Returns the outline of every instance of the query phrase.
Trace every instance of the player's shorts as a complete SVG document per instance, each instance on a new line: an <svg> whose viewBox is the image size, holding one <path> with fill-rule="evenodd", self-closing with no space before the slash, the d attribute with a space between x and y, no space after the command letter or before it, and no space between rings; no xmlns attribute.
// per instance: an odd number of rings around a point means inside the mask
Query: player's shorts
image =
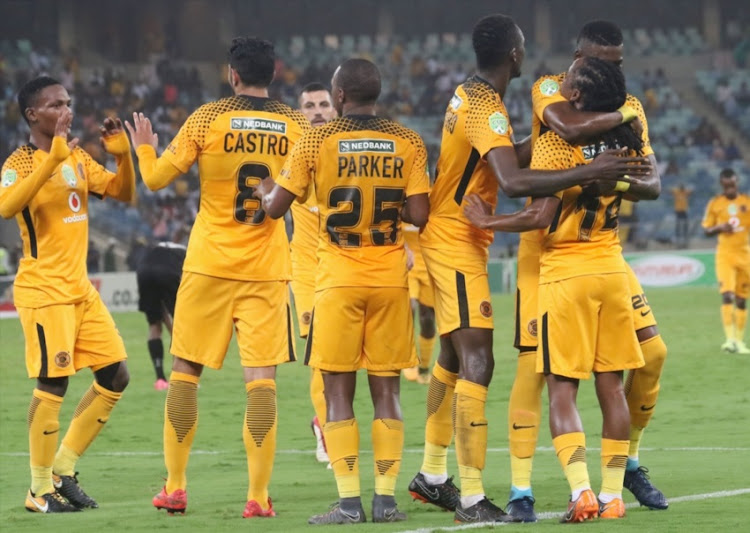
<svg viewBox="0 0 750 533"><path fill-rule="evenodd" d="M174 312L177 292L180 284L181 276L177 272L156 268L144 268L137 271L137 281L139 296L138 310L145 313L149 325L163 320L164 307L170 315L174 317Z"/></svg>
<svg viewBox="0 0 750 533"><path fill-rule="evenodd" d="M515 306L515 324L514 347L522 352L536 351L538 342L538 323L537 319L538 307L538 294L540 267L540 245L535 241L530 242L522 238L518 249L517 268L517 288Z"/></svg>
<svg viewBox="0 0 750 533"><path fill-rule="evenodd" d="M625 263L626 271L629 286L635 331L650 327L656 326L657 322L655 318L649 303L641 285L637 277L632 269L626 261Z"/></svg>
<svg viewBox="0 0 750 533"><path fill-rule="evenodd" d="M312 316L312 312L315 292L315 286L314 279L311 281L300 279L293 279L291 283L291 287L294 298L295 309L298 321L300 337L305 338L308 336Z"/></svg>
<svg viewBox="0 0 750 533"><path fill-rule="evenodd" d="M293 328L289 303L288 281L247 281L219 278L192 272L184 272L177 296L171 348L171 353L183 359L216 369L222 368L233 330L236 331L241 364L245 367L268 367L295 360Z"/></svg>
<svg viewBox="0 0 750 533"><path fill-rule="evenodd" d="M750 294L750 258L745 254L716 254L716 270L720 293L729 292L733 292L737 297L747 299Z"/></svg>
<svg viewBox="0 0 750 533"><path fill-rule="evenodd" d="M635 331L627 275L623 273L581 276L539 285L539 302L540 340L537 355L537 371L577 379L588 379L591 372L611 372L643 367L644 361Z"/></svg>
<svg viewBox="0 0 750 533"><path fill-rule="evenodd" d="M417 365L418 361L414 352L413 323L409 296L407 288L387 287L335 287L316 291L312 322L306 348L305 363L320 370L335 372L351 372L363 368L373 372L399 370Z"/></svg>
<svg viewBox="0 0 750 533"><path fill-rule="evenodd" d="M109 312L95 289L92 286L84 301L74 304L51 305L39 308L17 308L24 333L27 374L31 378L54 378L70 376L83 368L90 368L94 371L127 359L124 343Z"/></svg>
<svg viewBox="0 0 750 533"><path fill-rule="evenodd" d="M493 329L492 306L486 259L447 250L432 249L423 247L422 252L434 289L436 321L440 335L446 335L458 329L471 328Z"/></svg>
<svg viewBox="0 0 750 533"><path fill-rule="evenodd" d="M421 265L416 265L409 271L408 276L409 295L411 299L416 300L423 306L430 307L435 307L434 289L427 271L422 260Z"/></svg>

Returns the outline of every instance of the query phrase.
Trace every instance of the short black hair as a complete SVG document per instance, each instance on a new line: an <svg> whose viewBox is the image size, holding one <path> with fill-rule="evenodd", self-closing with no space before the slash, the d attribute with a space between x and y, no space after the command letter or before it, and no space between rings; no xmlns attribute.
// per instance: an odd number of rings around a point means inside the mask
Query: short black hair
<svg viewBox="0 0 750 533"><path fill-rule="evenodd" d="M47 87L55 85L61 85L61 83L57 80L48 76L40 76L29 81L23 85L18 94L17 99L20 111L24 119L28 125L29 121L25 112L27 108L32 107L35 105L36 98L40 92Z"/></svg>
<svg viewBox="0 0 750 533"><path fill-rule="evenodd" d="M359 104L370 104L375 102L379 96L381 91L381 76L378 67L372 62L366 59L360 58L353 58L345 61L340 65L337 76L338 85L344 92L347 98Z"/></svg>
<svg viewBox="0 0 750 533"><path fill-rule="evenodd" d="M310 82L304 86L300 92L300 94L310 92L325 91L330 92L330 89L321 82Z"/></svg>
<svg viewBox="0 0 750 533"><path fill-rule="evenodd" d="M577 44L584 40L594 44L605 46L619 46L623 44L623 37L621 29L613 22L602 20L597 20L586 23L582 28L577 39Z"/></svg>
<svg viewBox="0 0 750 533"><path fill-rule="evenodd" d="M276 58L273 44L269 41L254 37L238 37L233 39L228 55L229 65L236 71L244 85L256 87L267 87L272 82L274 75Z"/></svg>
<svg viewBox="0 0 750 533"><path fill-rule="evenodd" d="M479 70L490 69L497 67L505 63L512 49L519 45L520 30L512 18L501 14L492 14L484 17L477 22L472 33L472 42Z"/></svg>
<svg viewBox="0 0 750 533"><path fill-rule="evenodd" d="M723 179L735 177L737 176L736 172L731 168L725 168L720 172L719 176L720 180Z"/></svg>
<svg viewBox="0 0 750 533"><path fill-rule="evenodd" d="M627 92L625 79L622 69L614 63L593 57L587 57L577 60L580 62L575 72L573 87L579 90L582 96L582 111L612 112L624 105L627 99ZM599 139L611 148L620 147L626 147L640 154L643 146L642 139L635 132L630 124L622 124L601 135Z"/></svg>

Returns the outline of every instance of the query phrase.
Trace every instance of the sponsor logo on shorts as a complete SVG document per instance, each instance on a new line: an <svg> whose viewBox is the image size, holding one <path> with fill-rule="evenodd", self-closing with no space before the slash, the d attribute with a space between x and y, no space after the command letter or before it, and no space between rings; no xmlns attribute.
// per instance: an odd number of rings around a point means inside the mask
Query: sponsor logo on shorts
<svg viewBox="0 0 750 533"><path fill-rule="evenodd" d="M535 318L531 320L530 320L527 326L527 330L530 335L534 337L537 337L537 319Z"/></svg>
<svg viewBox="0 0 750 533"><path fill-rule="evenodd" d="M70 209L75 213L80 211L82 205L80 197L77 192L74 191L69 194L68 202Z"/></svg>
<svg viewBox="0 0 750 533"><path fill-rule="evenodd" d="M480 312L484 317L488 318L492 316L492 306L490 302L485 300L480 303L480 307L479 308Z"/></svg>
<svg viewBox="0 0 750 533"><path fill-rule="evenodd" d="M64 368L68 367L71 361L71 357L69 353L65 351L61 351L56 354L54 360L56 366L60 368Z"/></svg>
<svg viewBox="0 0 750 533"><path fill-rule="evenodd" d="M311 321L311 313L309 312L304 312L301 317L302 324L305 325L309 325Z"/></svg>

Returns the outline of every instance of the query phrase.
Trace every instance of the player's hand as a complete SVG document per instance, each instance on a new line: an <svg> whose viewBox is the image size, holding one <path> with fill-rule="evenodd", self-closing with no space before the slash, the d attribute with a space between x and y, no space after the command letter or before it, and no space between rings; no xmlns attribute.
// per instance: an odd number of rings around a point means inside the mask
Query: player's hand
<svg viewBox="0 0 750 533"><path fill-rule="evenodd" d="M483 200L477 194L470 194L465 199L463 210L464 214L473 225L483 229L487 227L493 214L491 205Z"/></svg>
<svg viewBox="0 0 750 533"><path fill-rule="evenodd" d="M105 151L113 155L124 155L130 151L130 145L124 132L122 121L117 117L111 118L109 117L104 120L103 125L99 127L101 135L100 142Z"/></svg>
<svg viewBox="0 0 750 533"><path fill-rule="evenodd" d="M67 143L68 148L71 152L77 145L80 139L76 138L69 141L67 140L70 132L73 116L72 110L68 108L62 112L57 121L54 134L55 137L62 137ZM67 157L66 153L65 157Z"/></svg>
<svg viewBox="0 0 750 533"><path fill-rule="evenodd" d="M405 247L406 254L407 258L407 270L411 270L413 269L415 260L414 259L414 253L407 247Z"/></svg>
<svg viewBox="0 0 750 533"><path fill-rule="evenodd" d="M638 117L632 121L630 123L631 128L633 129L636 135L640 138L641 138L644 130L643 125Z"/></svg>
<svg viewBox="0 0 750 533"><path fill-rule="evenodd" d="M137 113L133 112L133 126L126 120L125 125L130 135L132 144L136 149L142 145L150 145L156 150L158 147L158 134L154 133L150 120L142 113Z"/></svg>
<svg viewBox="0 0 750 533"><path fill-rule="evenodd" d="M257 199L262 201L264 196L269 195L275 186L275 182L272 178L268 177L261 180L259 184L255 186L253 192L252 196Z"/></svg>
<svg viewBox="0 0 750 533"><path fill-rule="evenodd" d="M727 222L725 223L718 226L718 227L721 233L733 233L735 232L735 228L731 223Z"/></svg>
<svg viewBox="0 0 750 533"><path fill-rule="evenodd" d="M609 149L604 151L597 156L590 165L595 170L596 178L591 180L592 183L596 179L629 181L630 176L636 177L650 174L653 169L648 159L643 157L633 157L627 156L628 150L626 147L621 149Z"/></svg>

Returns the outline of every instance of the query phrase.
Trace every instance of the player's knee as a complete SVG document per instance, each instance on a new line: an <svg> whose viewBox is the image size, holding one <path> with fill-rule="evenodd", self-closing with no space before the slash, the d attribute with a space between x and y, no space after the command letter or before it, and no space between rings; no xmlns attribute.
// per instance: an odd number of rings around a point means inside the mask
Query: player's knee
<svg viewBox="0 0 750 533"><path fill-rule="evenodd" d="M69 381L69 377L65 377L49 378L43 378L41 377L37 378L37 389L63 398L66 393Z"/></svg>
<svg viewBox="0 0 750 533"><path fill-rule="evenodd" d="M746 298L735 297L735 305L737 309L744 310L746 309Z"/></svg>
<svg viewBox="0 0 750 533"><path fill-rule="evenodd" d="M722 301L723 304L732 304L734 301L734 293L730 292L723 292L725 293L721 293Z"/></svg>
<svg viewBox="0 0 750 533"><path fill-rule="evenodd" d="M114 392L123 392L129 383L130 376L126 364L123 362L118 362L101 369L95 372L95 379L100 386Z"/></svg>
<svg viewBox="0 0 750 533"><path fill-rule="evenodd" d="M435 336L436 332L435 317L435 313L433 308L424 306L420 306L420 312L419 316L420 320L420 333L423 338L431 338Z"/></svg>

